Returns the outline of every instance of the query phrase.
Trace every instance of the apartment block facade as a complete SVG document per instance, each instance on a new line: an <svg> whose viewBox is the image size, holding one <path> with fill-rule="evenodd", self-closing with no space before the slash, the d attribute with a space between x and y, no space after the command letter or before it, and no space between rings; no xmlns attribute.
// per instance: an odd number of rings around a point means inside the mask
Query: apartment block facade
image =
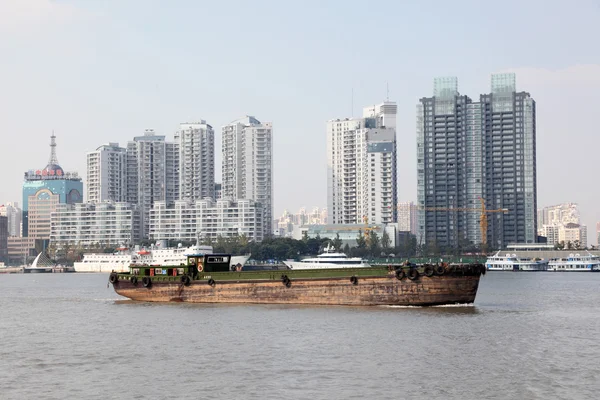
<svg viewBox="0 0 600 400"><path fill-rule="evenodd" d="M215 240L219 237L226 238L244 234L248 240L259 242L263 240L267 231L264 225L264 209L261 203L250 200L233 201L225 199L215 201L211 199L206 199L193 202L181 200L169 205L165 202L156 202L150 213L150 238L154 240L170 240L193 241L206 239Z"/></svg>
<svg viewBox="0 0 600 400"><path fill-rule="evenodd" d="M327 122L327 143L328 165L327 171L328 193L327 208L330 224L362 224L366 222L377 224L389 224L397 221L396 117L397 111L396 103L387 101L381 104L364 108L362 118L351 118L331 120Z"/></svg>
<svg viewBox="0 0 600 400"><path fill-rule="evenodd" d="M79 245L85 247L89 247L93 245L131 245L140 239L140 216L136 206L129 203L108 201L100 203L59 204L51 216L51 229L50 240L58 248L67 245Z"/></svg>
<svg viewBox="0 0 600 400"><path fill-rule="evenodd" d="M263 123L251 116L247 116L222 127L222 179L221 194L222 198L234 201L251 200L261 204L264 210L262 214L264 219L262 226L266 228L266 236L271 234L273 222L273 160L272 156L273 148L272 136L273 132L272 123Z"/></svg>

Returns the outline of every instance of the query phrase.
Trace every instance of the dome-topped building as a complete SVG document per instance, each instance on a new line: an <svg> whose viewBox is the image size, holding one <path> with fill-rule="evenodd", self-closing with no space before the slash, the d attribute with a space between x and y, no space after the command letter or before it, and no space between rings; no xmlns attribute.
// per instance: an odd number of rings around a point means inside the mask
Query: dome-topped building
<svg viewBox="0 0 600 400"><path fill-rule="evenodd" d="M82 203L83 183L77 173L66 173L59 164L56 155L56 136L52 133L50 146L51 150L50 158L45 168L36 170L31 170L25 173L25 180L23 184L23 236L34 237L38 239L49 239L50 233L50 216L58 204Z"/></svg>

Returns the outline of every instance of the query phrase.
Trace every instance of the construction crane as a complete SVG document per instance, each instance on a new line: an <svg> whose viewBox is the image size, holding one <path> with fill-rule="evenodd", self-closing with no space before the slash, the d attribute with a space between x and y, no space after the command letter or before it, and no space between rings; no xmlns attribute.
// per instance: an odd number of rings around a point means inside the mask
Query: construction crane
<svg viewBox="0 0 600 400"><path fill-rule="evenodd" d="M437 207L426 207L418 206L417 209L425 211L434 211L457 212L480 212L480 228L482 240L482 244L487 244L488 213L507 213L509 210L505 208L499 209L487 209L485 206L485 200L482 198L480 198L481 208L459 208Z"/></svg>

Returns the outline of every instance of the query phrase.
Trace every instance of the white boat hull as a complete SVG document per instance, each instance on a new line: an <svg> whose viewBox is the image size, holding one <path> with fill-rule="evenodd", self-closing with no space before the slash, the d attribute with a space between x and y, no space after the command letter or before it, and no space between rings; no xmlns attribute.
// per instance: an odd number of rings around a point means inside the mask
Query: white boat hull
<svg viewBox="0 0 600 400"><path fill-rule="evenodd" d="M109 273L112 272L129 272L129 268L132 263L131 261L118 261L112 262L109 260L101 262L78 262L74 263L75 272ZM244 256L232 256L230 261L232 266L239 264L244 265L250 256L246 255ZM157 264L157 266L166 266L161 264Z"/></svg>
<svg viewBox="0 0 600 400"><path fill-rule="evenodd" d="M315 263L296 261L284 261L283 263L291 269L298 270L322 269L335 268L363 268L371 266L365 263L353 264L331 263L325 263L321 262L319 263Z"/></svg>

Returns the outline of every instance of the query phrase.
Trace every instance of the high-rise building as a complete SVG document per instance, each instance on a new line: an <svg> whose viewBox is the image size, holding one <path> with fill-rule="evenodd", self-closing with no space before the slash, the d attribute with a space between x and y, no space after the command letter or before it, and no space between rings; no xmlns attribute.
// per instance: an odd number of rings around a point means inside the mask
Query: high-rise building
<svg viewBox="0 0 600 400"><path fill-rule="evenodd" d="M11 237L17 237L21 236L21 232L22 210L18 206L18 202L10 202L5 205L0 205L0 216L5 216L8 220L8 235Z"/></svg>
<svg viewBox="0 0 600 400"><path fill-rule="evenodd" d="M154 130L147 129L142 136L137 136L127 144L127 202L137 205L140 211L141 223L140 233L142 238L148 237L149 229L149 213L155 201L164 201L172 203L180 191L175 188L179 187L178 172L179 167L178 144L165 141L165 136L156 135Z"/></svg>
<svg viewBox="0 0 600 400"><path fill-rule="evenodd" d="M127 201L127 159L126 148L120 147L118 143L109 143L99 147L94 151L87 153L87 171L86 202L91 203L99 203L107 201L122 202Z"/></svg>
<svg viewBox="0 0 600 400"><path fill-rule="evenodd" d="M600 222L597 222L596 227L596 229L597 245L600 249Z"/></svg>
<svg viewBox="0 0 600 400"><path fill-rule="evenodd" d="M212 126L207 124L205 120L199 122L189 123L181 123L179 129L175 134L175 141L178 145L180 151L179 156L179 194L178 199L189 201L201 200L206 197L215 198L214 165L214 132Z"/></svg>
<svg viewBox="0 0 600 400"><path fill-rule="evenodd" d="M417 233L417 207L414 202L399 202L398 205L398 231L403 232L409 232L414 235L418 234Z"/></svg>
<svg viewBox="0 0 600 400"><path fill-rule="evenodd" d="M0 216L0 262L7 262L8 260L8 218L5 216Z"/></svg>
<svg viewBox="0 0 600 400"><path fill-rule="evenodd" d="M516 91L515 74L493 74L491 80L491 93L480 95L479 102L473 102L470 98L459 93L457 77L434 79L434 97L422 98L417 108L417 142L418 206L442 208L479 208L482 197L487 209L508 209L508 213L496 213L488 215L487 243L494 248L502 248L511 243L535 243L537 229L536 146L535 103L529 93ZM476 211L468 212L419 210L418 223L420 240L440 246L458 247L460 241L466 240L477 244L482 241L479 222L479 215Z"/></svg>
<svg viewBox="0 0 600 400"><path fill-rule="evenodd" d="M328 164L327 172L328 192L328 200L327 207L330 224L361 224L365 222L380 224L395 223L397 219L396 121L397 107L395 102L387 101L378 105L364 108L362 118L351 118L331 120L327 122L327 142Z"/></svg>
<svg viewBox="0 0 600 400"><path fill-rule="evenodd" d="M222 127L222 198L235 201L244 200L252 200L261 204L264 209L263 216L265 220L262 226L266 227L267 235L272 230L273 206L272 167L272 123L262 123L254 117L247 116Z"/></svg>
<svg viewBox="0 0 600 400"><path fill-rule="evenodd" d="M23 187L23 206L22 235L38 239L50 239L50 216L58 204L82 203L83 183L77 173L65 173L58 163L56 155L56 145L54 133L51 137L51 154L49 162L44 169L26 172Z"/></svg>

